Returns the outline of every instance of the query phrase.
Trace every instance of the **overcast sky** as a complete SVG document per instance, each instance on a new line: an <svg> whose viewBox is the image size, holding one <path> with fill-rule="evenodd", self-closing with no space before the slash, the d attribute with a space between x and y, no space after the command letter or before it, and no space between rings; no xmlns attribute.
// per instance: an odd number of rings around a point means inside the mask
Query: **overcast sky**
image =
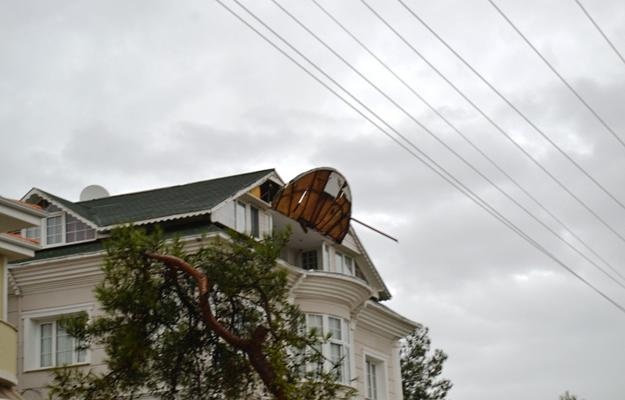
<svg viewBox="0 0 625 400"><path fill-rule="evenodd" d="M34 186L75 201L84 186L99 183L115 194L275 167L285 181L314 166L333 166L351 182L355 216L399 238L398 244L356 227L394 297L388 304L408 317L430 327L433 344L450 355L443 374L455 383L449 397L455 400L551 400L567 389L588 400L621 400L625 391L625 314L523 240L421 164L248 29L213 1L5 1L0 4L0 195L19 198ZM625 150L537 57L486 0L408 1L409 6L618 200L625 201ZM624 276L625 244L552 181L471 107L358 1L319 1L467 136ZM573 0L497 0L497 4L621 137L625 139L625 67ZM310 37L269 1L246 1L248 7L397 129L580 275L620 304L625 304L625 291L581 258L433 140L411 120ZM496 96L395 1L371 0L371 4L455 85L621 235L625 235L625 210L603 193ZM566 238L573 237L489 164L325 16L311 1L279 1L421 122ZM625 2L614 0L582 0L586 7L622 54L625 50Z"/></svg>

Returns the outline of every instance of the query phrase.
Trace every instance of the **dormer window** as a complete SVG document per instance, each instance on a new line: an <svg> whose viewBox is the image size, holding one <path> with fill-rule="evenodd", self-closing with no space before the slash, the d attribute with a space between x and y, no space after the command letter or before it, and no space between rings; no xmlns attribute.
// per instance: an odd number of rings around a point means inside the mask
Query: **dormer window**
<svg viewBox="0 0 625 400"><path fill-rule="evenodd" d="M48 213L48 217L42 219L41 226L22 230L22 236L39 242L44 247L54 246L96 239L95 230L91 227L74 216L47 202L40 203Z"/></svg>

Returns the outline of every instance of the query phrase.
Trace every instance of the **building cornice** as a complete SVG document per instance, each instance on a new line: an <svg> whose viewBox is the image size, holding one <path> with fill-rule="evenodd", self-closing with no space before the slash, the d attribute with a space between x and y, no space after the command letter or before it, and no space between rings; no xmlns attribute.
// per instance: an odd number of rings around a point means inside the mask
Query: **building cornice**
<svg viewBox="0 0 625 400"><path fill-rule="evenodd" d="M368 326L375 331L391 337L395 340L401 339L421 325L402 316L389 308L369 299L358 315L358 322L359 326Z"/></svg>
<svg viewBox="0 0 625 400"><path fill-rule="evenodd" d="M297 287L293 289L293 294L296 300L311 299L328 301L340 304L346 305L350 312L375 294L372 288L359 278L337 273L311 270L306 272L305 276L298 283Z"/></svg>

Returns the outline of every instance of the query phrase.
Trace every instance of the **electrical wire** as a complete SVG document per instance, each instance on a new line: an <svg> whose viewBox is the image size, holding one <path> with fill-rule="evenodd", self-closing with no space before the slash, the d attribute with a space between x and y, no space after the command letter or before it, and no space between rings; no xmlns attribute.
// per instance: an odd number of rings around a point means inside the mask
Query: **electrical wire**
<svg viewBox="0 0 625 400"><path fill-rule="evenodd" d="M547 175L563 190L585 209L589 213L624 243L625 243L625 237L614 228L585 202L570 190L539 161L527 151L516 141L499 125L491 118L474 102L467 96L436 67L426 58L400 33L395 28L364 0L359 0L363 4L408 47L430 67L440 77L453 88L455 92L461 96L466 101L477 111L494 127L538 167Z"/></svg>
<svg viewBox="0 0 625 400"><path fill-rule="evenodd" d="M487 0L495 9L508 23L519 35L534 52L572 93L585 107L618 142L625 148L625 142L613 129L579 93L555 68L539 51L523 33L518 28L493 0Z"/></svg>
<svg viewBox="0 0 625 400"><path fill-rule="evenodd" d="M625 59L609 38L607 36L602 29L579 0L574 0L575 2L590 21L602 36L614 52L625 66Z"/></svg>
<svg viewBox="0 0 625 400"><path fill-rule="evenodd" d="M517 206L533 219L554 235L566 245L590 263L596 268L622 288L625 289L625 285L601 267L593 260L587 256L576 247L570 243L560 234L539 218L487 176L474 166L465 158L423 124L411 113L398 103L378 86L369 79L315 33L299 19L284 7L276 0L269 0L274 4L304 30L312 36L322 45L362 79L366 82L411 120L451 153L464 164ZM404 139L409 145L414 146L414 142Z"/></svg>
<svg viewBox="0 0 625 400"><path fill-rule="evenodd" d="M625 211L625 204L618 199L583 167L578 163L566 152L559 146L541 129L535 124L517 107L467 61L454 49L432 28L421 18L402 0L396 0L433 35L486 85L511 108L562 155L599 188L603 192ZM601 121L605 123L583 99L578 94L578 97L595 115ZM620 141L620 139L606 123L604 126ZM576 94L575 90L562 79L567 86ZM552 70L559 76L560 76L555 69ZM625 142L621 142L624 147Z"/></svg>
<svg viewBox="0 0 625 400"><path fill-rule="evenodd" d="M625 308L598 288L577 273L536 241L507 219L454 177L427 155L419 150L417 154L370 117L342 96L328 84L305 67L298 61L227 5L221 0L214 0L222 7L292 62L333 94L340 100L364 118L382 133L405 150L412 156L439 176L453 186L503 224L570 273L592 290L625 314ZM345 92L355 100L376 118L399 136L403 136L385 121L356 98L350 92ZM280 39L279 35L242 4L237 0L233 1L267 29ZM292 49L303 58L314 66L307 57L302 55L297 49Z"/></svg>
<svg viewBox="0 0 625 400"><path fill-rule="evenodd" d="M603 257L569 227L524 187L502 168L456 126L430 103L412 86L404 79L400 76L365 44L359 39L347 28L331 13L316 0L311 0L316 6L358 44L388 72L393 75L396 79L440 118L456 133L495 168L556 222L559 225L605 265L624 281L625 277L608 261ZM562 240L562 236L558 235ZM531 216L536 219L534 215Z"/></svg>

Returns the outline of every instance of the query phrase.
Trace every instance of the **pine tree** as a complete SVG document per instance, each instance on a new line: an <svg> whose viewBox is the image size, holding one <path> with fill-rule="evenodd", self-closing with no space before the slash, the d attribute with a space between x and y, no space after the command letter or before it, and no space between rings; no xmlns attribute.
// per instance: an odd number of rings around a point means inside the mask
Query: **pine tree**
<svg viewBox="0 0 625 400"><path fill-rule="evenodd" d="M129 226L113 231L107 245L107 258L103 267L104 279L94 291L103 313L89 320L85 314L66 321L68 331L86 347L102 347L106 352L106 369L102 371L62 368L56 370L50 393L51 398L66 400L132 399L147 394L163 399L249 399L270 397L280 400L321 400L351 397L354 393L336 382L336 371L309 367L324 362L321 355L313 350L326 339L304 329L304 315L288 298L287 271L276 266L276 259L288 236L284 233L259 241L231 232L232 240L212 240L197 251L187 252L179 240L166 240L159 231L149 233Z"/></svg>
<svg viewBox="0 0 625 400"><path fill-rule="evenodd" d="M428 328L420 326L407 336L402 346L400 354L403 393L405 400L444 400L452 386L451 380L439 377L442 372L443 364L447 360L447 356L441 349L436 349L432 355L430 355L430 347L431 343L428 333Z"/></svg>

